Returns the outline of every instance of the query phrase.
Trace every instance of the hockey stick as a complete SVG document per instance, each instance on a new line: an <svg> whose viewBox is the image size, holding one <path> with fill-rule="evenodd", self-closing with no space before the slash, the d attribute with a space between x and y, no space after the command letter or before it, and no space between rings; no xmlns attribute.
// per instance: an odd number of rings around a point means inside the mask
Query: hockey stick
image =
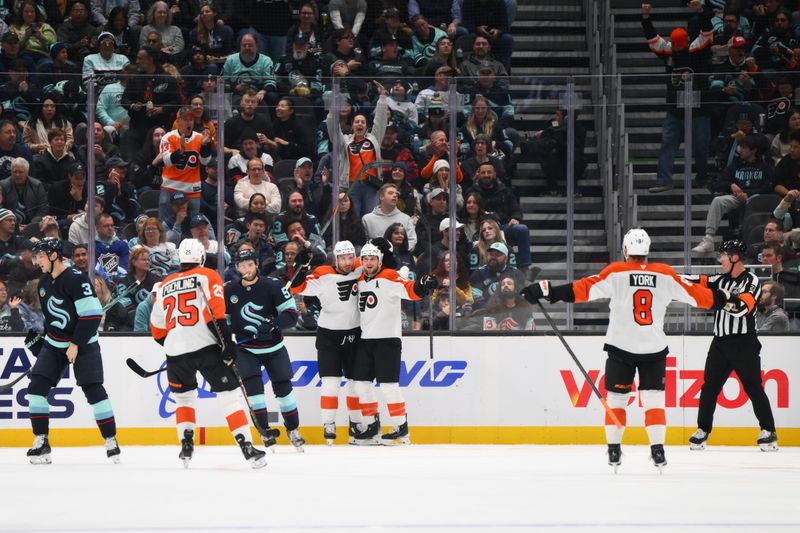
<svg viewBox="0 0 800 533"><path fill-rule="evenodd" d="M122 293L112 300L105 306L103 308L103 312L107 311L122 299L134 286L137 286L142 282L137 280L135 283L126 288ZM0 386L0 392L2 392L10 389L24 378L30 375L32 367L19 376L19 377L8 383ZM25 348L29 349L40 340L42 339L42 334L37 334L35 337L25 344Z"/></svg>
<svg viewBox="0 0 800 533"><path fill-rule="evenodd" d="M433 313L433 298L432 294L428 294L429 304L429 358L431 363L429 375L431 382L433 382L434 376L434 351L433 328L433 322L434 318ZM432 229L430 221L428 221L428 256L429 270L428 275L431 276L433 267L432 260L433 262L432 251ZM455 312L452 308L449 312Z"/></svg>
<svg viewBox="0 0 800 533"><path fill-rule="evenodd" d="M622 428L623 425L608 404L606 400L602 395L569 345L561 333L541 302L537 300L538 305L545 318L573 360L576 364L583 375L586 381L591 387L594 393L598 398L608 416L613 422L617 428Z"/></svg>
<svg viewBox="0 0 800 533"><path fill-rule="evenodd" d="M319 241L323 239L323 235L330 225L338 212L340 205L338 201L329 218L321 229L317 239L314 240L309 248L310 250L310 256L307 262L296 269L292 276L283 288L289 290L292 284L301 270L309 268L313 257L314 251Z"/></svg>
<svg viewBox="0 0 800 533"><path fill-rule="evenodd" d="M141 367L135 360L131 358L127 358L126 361L127 366L135 373L143 378L147 378L158 374L166 370L166 367L164 367L154 371L148 371Z"/></svg>

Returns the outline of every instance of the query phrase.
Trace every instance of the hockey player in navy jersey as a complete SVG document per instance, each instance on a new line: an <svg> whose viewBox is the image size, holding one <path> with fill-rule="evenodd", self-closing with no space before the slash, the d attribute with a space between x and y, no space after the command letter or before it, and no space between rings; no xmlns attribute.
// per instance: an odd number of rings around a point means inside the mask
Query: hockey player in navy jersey
<svg viewBox="0 0 800 533"><path fill-rule="evenodd" d="M303 451L304 440L299 431L299 416L291 381L293 372L289 356L283 341L282 329L292 327L297 323L298 313L293 297L278 279L259 275L257 253L252 250L242 250L237 255L237 269L241 276L241 280L228 282L225 286L226 317L236 338L239 354L235 363L240 374L256 417L263 428L269 428L261 368L265 367L278 402L290 442L299 451ZM268 447L274 445L278 431L273 431L270 437L265 437L264 444Z"/></svg>
<svg viewBox="0 0 800 533"><path fill-rule="evenodd" d="M96 422L104 439L107 456L118 464L120 451L116 438L115 420L108 395L103 385L103 366L97 334L103 311L92 284L86 275L62 263L62 244L57 238L44 238L35 245L33 251L35 261L43 273L38 286L41 308L44 315L44 340L32 370L27 397L32 428L35 436L34 445L27 453L32 464L51 464L51 448L48 441L49 423L49 410L48 395L51 389L56 387L68 365L72 364L77 385L81 388L93 410Z"/></svg>

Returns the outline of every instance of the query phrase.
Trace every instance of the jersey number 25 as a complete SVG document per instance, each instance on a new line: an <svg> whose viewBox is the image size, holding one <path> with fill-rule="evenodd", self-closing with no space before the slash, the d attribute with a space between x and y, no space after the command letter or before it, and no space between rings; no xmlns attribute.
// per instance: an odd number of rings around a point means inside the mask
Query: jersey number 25
<svg viewBox="0 0 800 533"><path fill-rule="evenodd" d="M167 328L171 329L175 327L175 321L182 326L193 326L198 322L199 314L199 310L192 302L198 298L195 292L184 292L182 293L176 293L169 296L164 299L164 304L166 312Z"/></svg>

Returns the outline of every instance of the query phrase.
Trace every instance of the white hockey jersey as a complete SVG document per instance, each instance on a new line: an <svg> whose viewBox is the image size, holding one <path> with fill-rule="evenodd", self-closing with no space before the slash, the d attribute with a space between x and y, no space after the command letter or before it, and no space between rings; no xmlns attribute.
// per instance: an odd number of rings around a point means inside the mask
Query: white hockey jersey
<svg viewBox="0 0 800 533"><path fill-rule="evenodd" d="M395 269L383 268L375 277L367 279L363 273L358 281L359 307L361 323L361 338L366 339L401 338L401 299L414 300L419 300L423 298L414 292L414 281L404 279Z"/></svg>
<svg viewBox="0 0 800 533"><path fill-rule="evenodd" d="M301 285L291 288L291 293L320 298L321 310L318 320L318 327L334 330L348 330L358 327L360 323L357 283L361 274L361 269L357 268L349 274L340 274L332 266L323 265L316 268L309 274Z"/></svg>
<svg viewBox="0 0 800 533"><path fill-rule="evenodd" d="M225 321L225 310L224 289L221 277L216 271L203 267L199 267L174 273L165 279L156 293L150 320L151 324L151 333L154 339L162 340L167 356L175 356L196 351L212 344L217 344L217 340L207 325L211 319L210 312L219 321ZM198 291L203 291L205 298L200 295Z"/></svg>
<svg viewBox="0 0 800 533"><path fill-rule="evenodd" d="M667 353L667 339L663 330L665 313L670 302L674 300L697 307L709 309L713 306L714 298L712 290L679 277L669 265L654 263L614 262L608 266L599 274L576 281L572 285L576 303L609 298L610 318L605 340L607 345L629 353L638 355Z"/></svg>

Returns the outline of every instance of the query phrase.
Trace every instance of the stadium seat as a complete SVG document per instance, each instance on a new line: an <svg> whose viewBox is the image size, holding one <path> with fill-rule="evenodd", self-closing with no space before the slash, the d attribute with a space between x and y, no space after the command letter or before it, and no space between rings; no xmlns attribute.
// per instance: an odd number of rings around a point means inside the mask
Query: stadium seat
<svg viewBox="0 0 800 533"><path fill-rule="evenodd" d="M781 200L781 197L775 194L760 194L752 196L748 199L745 208L745 220L748 215L755 213L766 213L771 215Z"/></svg>
<svg viewBox="0 0 800 533"><path fill-rule="evenodd" d="M284 159L279 161L274 165L272 174L273 176L273 181L280 182L282 178L293 177L296 160L294 159Z"/></svg>
<svg viewBox="0 0 800 533"><path fill-rule="evenodd" d="M130 223L125 226L120 233L120 238L127 241L131 239L136 236L136 223Z"/></svg>
<svg viewBox="0 0 800 533"><path fill-rule="evenodd" d="M763 234L764 228L766 224L761 224L752 228L747 235L742 234L745 239L745 244L748 248L753 245L759 243L763 242Z"/></svg>
<svg viewBox="0 0 800 533"><path fill-rule="evenodd" d="M141 211L145 213L149 216L158 216L158 210L160 194L160 190L150 190L144 192L139 195L138 201L140 205Z"/></svg>

